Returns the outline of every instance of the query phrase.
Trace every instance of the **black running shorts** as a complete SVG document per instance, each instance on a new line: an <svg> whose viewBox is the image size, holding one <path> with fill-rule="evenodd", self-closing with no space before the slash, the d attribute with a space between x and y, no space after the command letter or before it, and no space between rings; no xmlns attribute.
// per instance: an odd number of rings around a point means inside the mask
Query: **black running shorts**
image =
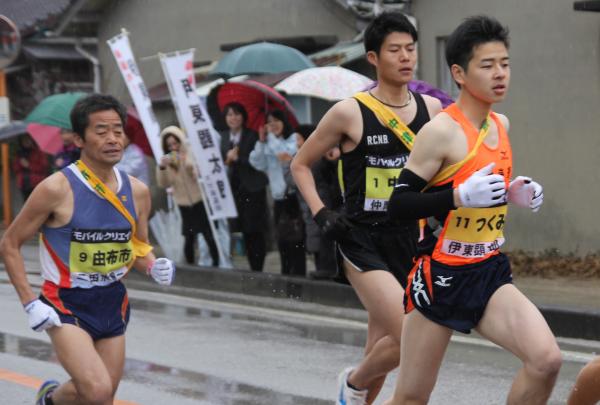
<svg viewBox="0 0 600 405"><path fill-rule="evenodd" d="M418 236L418 227L388 229L372 227L370 228L354 226L343 240L337 242L338 278L344 276L343 261L347 260L352 267L362 272L377 270L383 270L392 273L402 286L406 288L407 277L413 265L416 252L416 247Z"/></svg>
<svg viewBox="0 0 600 405"><path fill-rule="evenodd" d="M404 300L406 313L416 309L426 317L434 322L460 332L468 333L477 326L492 295L502 286L512 282L512 275L509 260L504 254L500 253L478 263L461 266L450 266L431 260L429 256L421 256L415 264L408 278L408 287L405 292Z"/></svg>

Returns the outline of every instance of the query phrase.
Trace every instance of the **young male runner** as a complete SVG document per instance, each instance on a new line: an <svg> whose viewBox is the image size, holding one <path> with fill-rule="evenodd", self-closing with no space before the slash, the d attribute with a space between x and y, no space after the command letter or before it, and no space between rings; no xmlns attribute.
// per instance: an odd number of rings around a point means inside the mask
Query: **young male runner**
<svg viewBox="0 0 600 405"><path fill-rule="evenodd" d="M7 230L0 244L0 253L3 257L7 271L28 316L30 327L36 331L47 330L60 362L72 379L61 385L54 381L47 381L41 386L36 399L37 405L90 404L112 404L122 374L125 357L125 331L129 317L129 305L126 290L120 280L132 266L138 270L147 272L160 284L171 284L174 274L174 264L166 258L155 259L150 246L145 243L148 239L148 218L151 203L149 189L140 181L114 168L123 154L125 135L123 130L126 119L126 108L111 96L93 94L78 101L70 114L77 146L81 148L81 160L50 176L37 186L17 217ZM23 258L20 252L21 245L36 234L41 226L40 257L44 282L38 299L27 280Z"/></svg>
<svg viewBox="0 0 600 405"><path fill-rule="evenodd" d="M510 74L508 47L508 32L497 20L483 16L467 18L447 40L446 57L454 79L461 89L458 100L424 126L418 135L407 165L402 172L390 201L389 213L392 218L405 219L435 217L440 227L428 220L428 234L419 246L424 249L410 275L405 297L406 314L402 337L400 370L394 398L389 404L417 404L426 403L434 386L443 356L454 329L468 334L472 328L488 339L515 354L524 364L514 381L507 400L509 404L545 404L550 395L561 364L561 354L553 335L538 309L513 285L509 262L499 249L504 241L502 230L506 219L507 202L537 211L543 202L542 187L531 179L519 176L512 181L512 155L507 133L509 125L507 117L491 112L492 105L503 100L508 89ZM420 192L429 184L433 186L424 193Z"/></svg>
<svg viewBox="0 0 600 405"><path fill-rule="evenodd" d="M408 19L400 13L384 13L373 20L365 32L364 42L368 61L376 68L378 85L370 91L339 102L328 111L296 156L292 164L294 179L323 233L337 240L342 269L369 313L368 333L364 359L357 367L344 370L340 375L337 404L360 404L371 403L380 391L387 373L399 365L399 345L404 310L401 298L409 269L412 265L418 232L416 221L389 221L386 209L396 180L408 157L415 133L433 116L441 110L441 103L436 99L409 92L407 86L412 78L417 59L416 50L417 32ZM310 169L311 165L335 145L340 145L344 199L344 205L341 213L328 209L319 198Z"/></svg>

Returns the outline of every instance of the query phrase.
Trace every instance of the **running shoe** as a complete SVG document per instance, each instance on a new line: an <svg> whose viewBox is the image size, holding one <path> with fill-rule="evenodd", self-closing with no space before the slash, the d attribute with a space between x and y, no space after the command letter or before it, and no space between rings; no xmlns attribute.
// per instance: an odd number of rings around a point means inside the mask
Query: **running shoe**
<svg viewBox="0 0 600 405"><path fill-rule="evenodd" d="M60 385L58 381L52 380L46 380L40 387L36 395L36 400L35 405L46 405L46 401L47 395L54 391Z"/></svg>
<svg viewBox="0 0 600 405"><path fill-rule="evenodd" d="M353 370L352 366L344 370L339 374L338 379L338 396L336 401L336 405L366 405L368 391L366 389L362 390L356 390L348 386L347 380L349 375Z"/></svg>

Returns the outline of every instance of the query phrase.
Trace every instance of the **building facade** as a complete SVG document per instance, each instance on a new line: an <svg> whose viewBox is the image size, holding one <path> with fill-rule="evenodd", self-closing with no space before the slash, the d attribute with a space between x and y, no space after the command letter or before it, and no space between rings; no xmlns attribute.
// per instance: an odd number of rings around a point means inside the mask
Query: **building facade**
<svg viewBox="0 0 600 405"><path fill-rule="evenodd" d="M130 32L131 45L148 89L165 81L157 58L143 59L158 53L195 48L195 61L212 61L220 59L224 52L220 50L220 45L248 41L259 38L272 37L319 35L335 35L340 40L349 40L357 34L354 17L336 2L329 0L224 0L216 2L209 0L177 0L169 2L158 0L130 0L126 1L115 1L106 13L99 34L99 42L103 43L124 28ZM127 91L108 47L99 46L99 55L103 68L103 87L105 91L123 99L128 99Z"/></svg>

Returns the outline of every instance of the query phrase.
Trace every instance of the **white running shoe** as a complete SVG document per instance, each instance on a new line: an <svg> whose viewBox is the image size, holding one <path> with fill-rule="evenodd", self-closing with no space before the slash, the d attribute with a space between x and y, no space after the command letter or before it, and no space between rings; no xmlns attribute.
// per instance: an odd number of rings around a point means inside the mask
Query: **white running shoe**
<svg viewBox="0 0 600 405"><path fill-rule="evenodd" d="M338 392L336 401L336 405L365 405L366 403L368 391L366 389L362 390L356 390L348 386L347 381L348 377L353 370L353 367L348 367L339 374L338 379Z"/></svg>

